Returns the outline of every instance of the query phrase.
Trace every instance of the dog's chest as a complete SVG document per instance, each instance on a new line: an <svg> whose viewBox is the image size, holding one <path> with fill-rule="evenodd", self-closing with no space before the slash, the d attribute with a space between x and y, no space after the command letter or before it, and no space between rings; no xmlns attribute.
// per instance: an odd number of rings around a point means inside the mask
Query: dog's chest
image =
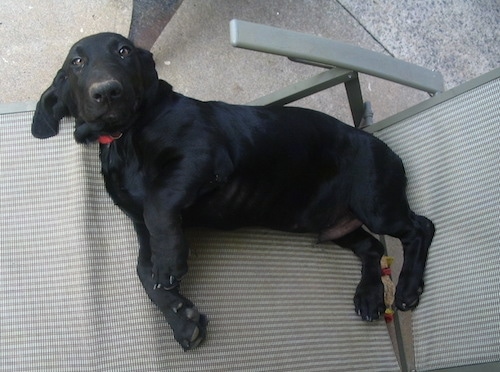
<svg viewBox="0 0 500 372"><path fill-rule="evenodd" d="M102 172L104 177L106 188L114 203L124 211L128 216L134 220L142 220L143 206L145 194L144 179L140 163L135 153L128 151L124 148L113 143L114 144L102 146L100 155L102 166Z"/></svg>

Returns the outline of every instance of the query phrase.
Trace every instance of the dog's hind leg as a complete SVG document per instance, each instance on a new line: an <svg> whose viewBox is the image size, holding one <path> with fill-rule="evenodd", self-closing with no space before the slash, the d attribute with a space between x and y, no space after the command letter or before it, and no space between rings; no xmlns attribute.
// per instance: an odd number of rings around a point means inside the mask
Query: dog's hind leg
<svg viewBox="0 0 500 372"><path fill-rule="evenodd" d="M424 282L423 278L429 249L435 230L433 223L425 217L417 215L407 207L401 208L403 206L399 205L388 212L388 208L380 208L387 212L383 216L379 214L371 220L369 219L364 219L365 224L373 233L393 236L401 240L403 247L403 254L404 260L396 290L395 304L397 308L404 311L413 309L418 305L420 297L424 288Z"/></svg>
<svg viewBox="0 0 500 372"><path fill-rule="evenodd" d="M355 310L361 316L363 320L370 321L378 319L385 309L384 302L384 291L381 279L381 271L380 260L384 252L384 249L380 242L362 228L359 228L354 231L342 237L334 240L335 242L343 247L351 249L361 259L362 265L362 276L357 288L354 298Z"/></svg>
<svg viewBox="0 0 500 372"><path fill-rule="evenodd" d="M185 350L193 349L201 343L206 336L206 327L208 322L205 316L198 311L192 302L181 295L179 291L179 285L169 289L163 288L158 288L157 283L153 275L153 266L151 260L150 238L149 233L145 224L139 223L134 224L139 241L140 247L137 268L137 272L143 286L147 294L152 301L162 312L167 320L173 331L174 337L183 348Z"/></svg>
<svg viewBox="0 0 500 372"><path fill-rule="evenodd" d="M390 234L400 239L403 245L404 256L404 260L396 291L395 305L402 311L413 309L418 305L420 297L424 289L424 274L429 248L435 232L434 224L430 220L423 216L417 215L410 211L410 216L408 220L406 228L398 232L394 232Z"/></svg>
<svg viewBox="0 0 500 372"><path fill-rule="evenodd" d="M429 248L435 231L433 223L425 217L417 215L410 209L406 193L406 186L407 182L404 168L401 160L383 143L375 141L372 145L372 153L365 153L360 166L365 171L356 173L354 178L349 201L349 207L353 214L373 233L393 236L401 240L403 247L404 260L396 291L395 305L401 310L409 310L416 307L424 287L423 278Z"/></svg>
<svg viewBox="0 0 500 372"><path fill-rule="evenodd" d="M435 230L433 223L425 217L417 215L409 208L404 187L406 182L395 182L391 188L377 191L370 190L358 195L365 195L352 208L354 213L372 233L392 236L401 240L403 247L404 260L396 291L395 305L401 310L410 310L417 306L424 287L423 279L428 252Z"/></svg>
<svg viewBox="0 0 500 372"><path fill-rule="evenodd" d="M404 311L413 309L418 305L420 297L424 289L424 274L429 248L435 232L434 223L425 217L417 215L408 208L406 213L399 216L390 223L386 223L382 226L368 226L374 233L389 235L397 238L401 240L403 247L404 261L397 285L396 292L395 304L397 308Z"/></svg>

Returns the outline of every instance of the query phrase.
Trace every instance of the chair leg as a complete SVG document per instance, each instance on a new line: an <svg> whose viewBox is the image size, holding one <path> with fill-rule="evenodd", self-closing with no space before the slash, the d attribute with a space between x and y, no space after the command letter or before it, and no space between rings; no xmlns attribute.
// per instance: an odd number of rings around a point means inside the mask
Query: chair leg
<svg viewBox="0 0 500 372"><path fill-rule="evenodd" d="M363 117L359 126L360 129L362 129L369 126L373 124L373 117L374 115L370 101L366 101L364 104L364 112Z"/></svg>
<svg viewBox="0 0 500 372"><path fill-rule="evenodd" d="M357 73L354 72L352 77L349 81L345 82L345 87L353 118L354 126L359 128L362 121L365 109L364 107L361 89Z"/></svg>
<svg viewBox="0 0 500 372"><path fill-rule="evenodd" d="M133 41L135 45L146 50L150 50L165 27L180 6L183 0L133 0L133 6L132 19L128 38Z"/></svg>

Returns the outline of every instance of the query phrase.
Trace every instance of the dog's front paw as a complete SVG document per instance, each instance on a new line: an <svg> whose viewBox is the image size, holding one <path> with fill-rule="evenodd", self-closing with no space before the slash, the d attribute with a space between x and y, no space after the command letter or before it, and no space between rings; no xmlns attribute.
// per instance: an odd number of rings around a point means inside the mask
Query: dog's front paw
<svg viewBox="0 0 500 372"><path fill-rule="evenodd" d="M376 282L361 281L358 286L354 298L355 309L358 315L361 316L362 320L371 321L379 319L381 314L385 312L384 297L384 288L382 283L380 280Z"/></svg>
<svg viewBox="0 0 500 372"><path fill-rule="evenodd" d="M171 318L169 322L173 330L175 339L182 347L186 351L196 348L206 337L206 327L208 323L207 317L203 314L200 313L194 305L182 302L178 302L172 309L172 315L168 318Z"/></svg>

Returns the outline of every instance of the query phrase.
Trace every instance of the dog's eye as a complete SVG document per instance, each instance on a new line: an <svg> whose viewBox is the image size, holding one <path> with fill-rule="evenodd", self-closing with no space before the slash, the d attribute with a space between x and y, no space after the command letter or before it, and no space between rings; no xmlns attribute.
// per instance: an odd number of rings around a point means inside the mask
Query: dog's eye
<svg viewBox="0 0 500 372"><path fill-rule="evenodd" d="M124 58L128 56L131 52L131 48L127 46L124 46L120 48L118 52L120 56L120 57Z"/></svg>
<svg viewBox="0 0 500 372"><path fill-rule="evenodd" d="M71 61L72 65L76 66L80 66L83 65L84 62L82 58L78 57L75 58Z"/></svg>

